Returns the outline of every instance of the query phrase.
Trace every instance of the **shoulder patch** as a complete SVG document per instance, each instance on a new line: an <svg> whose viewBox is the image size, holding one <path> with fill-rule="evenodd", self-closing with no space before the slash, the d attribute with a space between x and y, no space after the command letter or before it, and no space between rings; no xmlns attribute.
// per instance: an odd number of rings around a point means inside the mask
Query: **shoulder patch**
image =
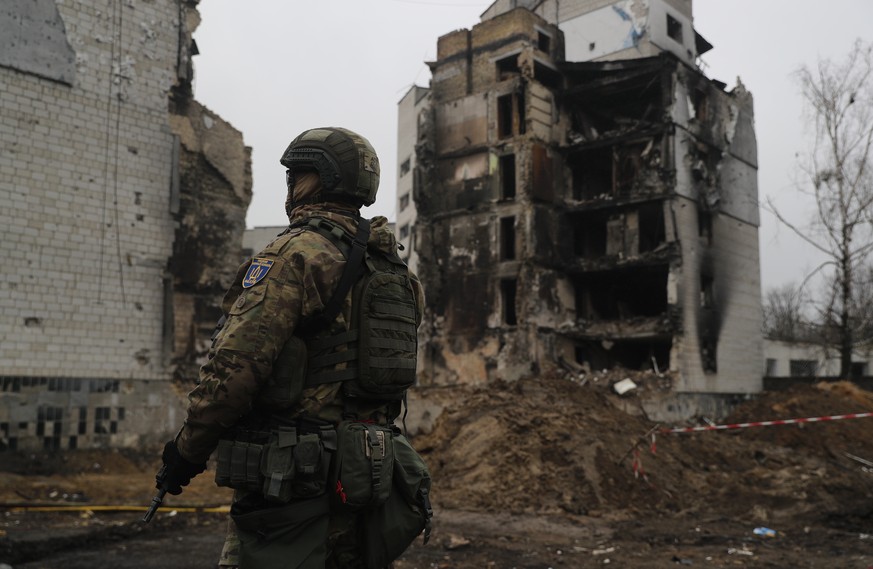
<svg viewBox="0 0 873 569"><path fill-rule="evenodd" d="M250 288L262 280L268 273L274 262L273 260L260 258L254 258L245 275L242 281L242 288Z"/></svg>

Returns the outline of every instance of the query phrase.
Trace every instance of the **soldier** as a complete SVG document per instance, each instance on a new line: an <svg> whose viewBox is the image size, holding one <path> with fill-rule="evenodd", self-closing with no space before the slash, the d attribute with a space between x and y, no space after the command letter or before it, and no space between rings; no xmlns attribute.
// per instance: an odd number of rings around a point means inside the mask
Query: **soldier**
<svg viewBox="0 0 873 569"><path fill-rule="evenodd" d="M222 304L224 314L196 387L190 393L187 417L177 437L165 445L157 486L175 495L206 467L207 458L217 449L216 484L235 488L228 535L219 565L249 568L386 567L430 522L429 473L394 423L415 377L416 331L422 313L423 295L419 282L397 255L398 245L385 217L362 219L359 209L374 202L379 181L379 162L373 146L361 136L343 128L320 128L305 131L293 140L279 161L286 167L288 228L240 269ZM393 526L405 517L408 528L400 542L386 543L383 537L404 532Z"/></svg>

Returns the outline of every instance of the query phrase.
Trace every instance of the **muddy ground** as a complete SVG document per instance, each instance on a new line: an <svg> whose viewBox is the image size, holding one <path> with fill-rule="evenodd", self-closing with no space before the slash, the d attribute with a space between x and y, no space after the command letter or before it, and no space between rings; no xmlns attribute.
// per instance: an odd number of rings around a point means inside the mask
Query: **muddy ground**
<svg viewBox="0 0 873 569"><path fill-rule="evenodd" d="M634 375L639 388L620 398L610 387L620 377L614 374L582 382L553 377L496 386L488 391L466 387L429 433L413 440L433 469L436 516L431 544L423 547L418 542L395 564L397 569L599 567L663 568L680 566L801 568L805 567L873 568L873 471L860 460L873 460L873 418L684 434L666 434L641 414L624 412L647 391L669 388L669 377ZM223 540L225 513L204 511L204 507L226 505L229 493L213 486L208 474L197 478L181 497L168 497L167 505L147 527L139 522L142 512L123 508L149 504L158 448L138 452L87 451L26 455L5 452L0 458L0 561L16 569L141 568L213 568ZM849 384L837 382L764 395L741 405L726 422L793 418L873 411L873 396ZM39 505L70 507L70 511L33 511ZM773 529L774 536L757 535L755 528ZM109 504L119 511L99 509Z"/></svg>

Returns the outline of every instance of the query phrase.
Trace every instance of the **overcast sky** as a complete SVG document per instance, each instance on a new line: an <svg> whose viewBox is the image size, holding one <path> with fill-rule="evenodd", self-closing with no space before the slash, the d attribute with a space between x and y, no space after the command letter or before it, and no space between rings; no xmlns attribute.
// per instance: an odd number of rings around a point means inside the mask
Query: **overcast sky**
<svg viewBox="0 0 873 569"><path fill-rule="evenodd" d="M195 95L199 100L243 132L245 143L253 148L254 195L247 217L248 227L286 224L284 212L284 170L277 161L291 139L305 129L321 126L343 126L363 134L375 145L383 168L378 201L364 212L394 219L397 160L397 103L413 84L427 86L431 76L425 62L435 60L437 38L456 29L473 27L490 2L467 0L253 0L202 0L198 7L203 21L194 35L201 53L195 59ZM715 48L703 56L705 74L735 87L737 76L754 95L759 166L758 179L760 199L770 196L785 213L800 222L809 217L809 205L796 190L796 154L809 147L797 81L791 75L802 64L814 66L819 57L842 59L857 37L868 39L873 15L873 0L694 0L694 26ZM762 211L760 238L763 288L798 281L821 261L770 214Z"/></svg>

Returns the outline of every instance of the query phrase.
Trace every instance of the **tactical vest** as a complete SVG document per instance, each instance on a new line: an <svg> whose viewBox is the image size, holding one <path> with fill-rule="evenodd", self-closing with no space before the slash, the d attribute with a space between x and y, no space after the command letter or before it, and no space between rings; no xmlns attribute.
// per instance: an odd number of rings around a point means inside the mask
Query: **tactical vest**
<svg viewBox="0 0 873 569"><path fill-rule="evenodd" d="M354 238L336 224L324 218L312 218L305 224L304 229L315 231L333 243L346 257L346 266L337 288L322 313L302 324L300 336L305 339L307 355L305 387L312 387L326 383L343 382L343 398L350 403L357 399L398 403L416 380L417 329L421 316L418 310L407 265L395 254L367 248L369 221L361 218ZM352 310L349 330L336 331L335 321L350 290L352 294Z"/></svg>

